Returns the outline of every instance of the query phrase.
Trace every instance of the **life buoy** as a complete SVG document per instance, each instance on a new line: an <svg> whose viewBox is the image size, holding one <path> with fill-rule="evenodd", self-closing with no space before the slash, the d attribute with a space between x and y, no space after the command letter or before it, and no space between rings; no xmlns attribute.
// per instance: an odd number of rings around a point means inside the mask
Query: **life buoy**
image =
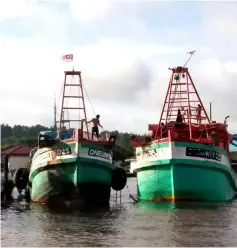
<svg viewBox="0 0 237 248"><path fill-rule="evenodd" d="M126 172L123 168L119 167L115 167L113 171L111 183L112 190L113 189L117 191L118 191L122 190L126 185L127 181L127 176Z"/></svg>
<svg viewBox="0 0 237 248"><path fill-rule="evenodd" d="M19 168L19 170L18 168L14 174L13 179L13 181L14 185L17 189L20 194L22 190L26 188L28 182L29 174L29 170L25 168Z"/></svg>

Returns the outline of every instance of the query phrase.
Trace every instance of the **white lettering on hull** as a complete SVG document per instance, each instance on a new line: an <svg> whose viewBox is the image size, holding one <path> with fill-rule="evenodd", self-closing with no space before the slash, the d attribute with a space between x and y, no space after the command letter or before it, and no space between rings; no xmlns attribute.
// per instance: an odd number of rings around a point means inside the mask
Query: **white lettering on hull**
<svg viewBox="0 0 237 248"><path fill-rule="evenodd" d="M36 157L36 159L34 159L34 163L37 162L39 163L43 161L44 160L50 159L54 159L57 156L61 156L68 155L72 154L72 152L70 148L68 147L66 148L60 148L52 150L48 150L44 152L43 152Z"/></svg>
<svg viewBox="0 0 237 248"><path fill-rule="evenodd" d="M101 150L91 149L88 150L88 155L90 156L102 158L108 160L110 163L111 159L111 155L108 153Z"/></svg>

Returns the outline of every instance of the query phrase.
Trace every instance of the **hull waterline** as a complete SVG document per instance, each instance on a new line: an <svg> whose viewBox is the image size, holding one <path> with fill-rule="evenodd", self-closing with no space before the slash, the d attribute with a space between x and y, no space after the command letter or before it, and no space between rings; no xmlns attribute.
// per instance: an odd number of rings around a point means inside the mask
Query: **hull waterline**
<svg viewBox="0 0 237 248"><path fill-rule="evenodd" d="M225 152L221 153L221 161L209 160L202 158L192 157L188 157L183 153L180 152L188 148L184 146L175 146L175 143L162 144L164 147L159 148L161 160L150 159L140 160L137 170L137 193L140 200L163 201L179 201L183 200L202 201L227 201L236 197L237 188L236 185L236 175L230 166L227 158ZM193 147L206 149L208 147L190 143L188 144L176 143L176 145L188 145ZM163 150L163 157L161 154Z"/></svg>

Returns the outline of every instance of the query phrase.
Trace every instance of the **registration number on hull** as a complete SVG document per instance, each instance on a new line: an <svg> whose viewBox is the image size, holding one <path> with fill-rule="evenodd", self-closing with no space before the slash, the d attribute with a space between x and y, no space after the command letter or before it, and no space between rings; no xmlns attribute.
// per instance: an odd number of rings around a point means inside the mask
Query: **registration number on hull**
<svg viewBox="0 0 237 248"><path fill-rule="evenodd" d="M222 154L219 152L214 151L201 148L195 148L187 147L186 150L186 156L193 157L197 157L206 159L210 159L215 160L220 162L222 158Z"/></svg>
<svg viewBox="0 0 237 248"><path fill-rule="evenodd" d="M140 160L138 161L143 160L153 158L157 159L158 157L158 153L157 149L149 149L145 150L141 152L140 151L137 155L137 160Z"/></svg>
<svg viewBox="0 0 237 248"><path fill-rule="evenodd" d="M55 149L53 150L57 156L68 155L72 153L70 148L69 147L67 148L61 148Z"/></svg>
<svg viewBox="0 0 237 248"><path fill-rule="evenodd" d="M68 155L72 154L71 148L67 147L68 148L59 148L46 151L38 155L34 161L36 162L37 161L41 161L45 159L51 158L55 158L57 156L61 156Z"/></svg>

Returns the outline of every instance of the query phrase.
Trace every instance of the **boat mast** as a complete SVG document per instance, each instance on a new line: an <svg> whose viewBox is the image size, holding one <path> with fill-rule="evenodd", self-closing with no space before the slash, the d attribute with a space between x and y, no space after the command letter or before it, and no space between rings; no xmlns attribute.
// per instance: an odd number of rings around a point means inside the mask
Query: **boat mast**
<svg viewBox="0 0 237 248"><path fill-rule="evenodd" d="M210 101L210 121L212 121L212 103Z"/></svg>
<svg viewBox="0 0 237 248"><path fill-rule="evenodd" d="M68 123L72 122L76 122L80 127L83 125L80 125L84 120L85 122L87 134L87 138L89 139L89 134L87 120L86 110L85 105L83 88L83 84L81 76L81 71L74 71L74 67L72 71L64 71L65 76L64 77L64 81L62 97L61 111L59 123L58 136L60 139L62 128L64 123L68 122ZM73 111L77 110L80 117L72 119L69 118L69 114L68 112L67 120L64 119L64 110L69 110ZM64 106L65 98L68 98L77 99L77 106L72 106L68 107ZM75 88L75 87L79 88L79 94L74 93L75 94L71 96L67 95L69 94L65 95L66 87L71 87ZM69 76L73 79L77 78L78 79L73 82L69 83L67 79ZM73 92L77 92L78 91L73 89ZM70 117L75 115L73 114L74 115L70 115Z"/></svg>
<svg viewBox="0 0 237 248"><path fill-rule="evenodd" d="M187 67L185 67L195 51L193 51L190 57L184 65L185 66L179 66L175 68L169 68L172 72L168 88L162 110L160 117L159 125L157 125L155 133L155 139L159 138L158 137L158 131L160 127L162 122L165 124L170 123L175 123L177 118L178 110L180 110L182 115L186 118L186 123L189 127L190 139L192 139L192 124L197 125L196 111L199 104L201 107L201 113L203 113L201 117L201 123L205 122L210 123L210 120L205 109L194 84Z"/></svg>
<svg viewBox="0 0 237 248"><path fill-rule="evenodd" d="M56 131L57 127L56 114L56 102L55 93L54 96L54 128Z"/></svg>

